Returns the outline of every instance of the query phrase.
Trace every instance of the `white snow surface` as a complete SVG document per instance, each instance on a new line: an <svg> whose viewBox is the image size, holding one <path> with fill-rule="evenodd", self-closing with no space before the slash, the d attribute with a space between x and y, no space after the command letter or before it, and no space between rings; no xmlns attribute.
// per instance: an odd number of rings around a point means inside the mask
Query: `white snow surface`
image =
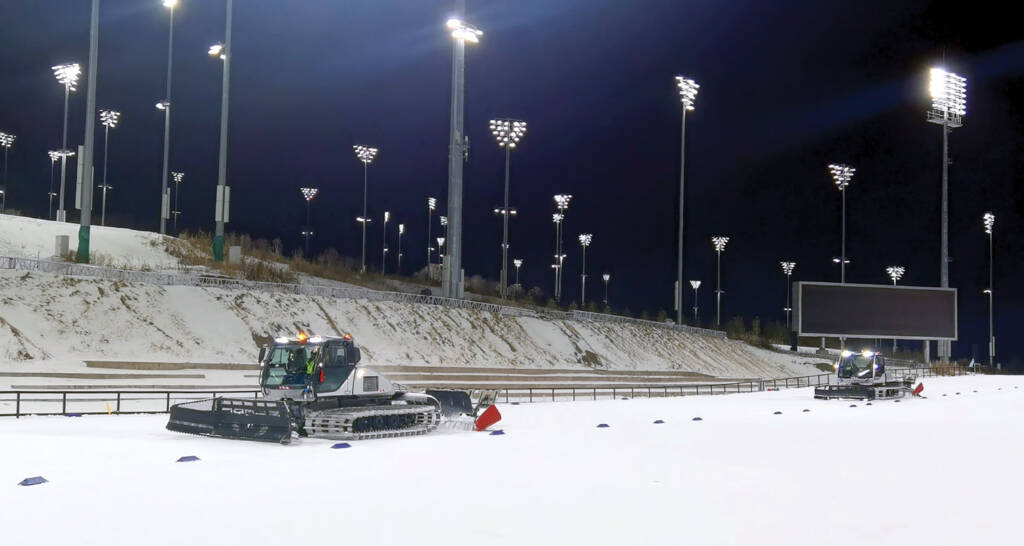
<svg viewBox="0 0 1024 546"><path fill-rule="evenodd" d="M722 396L501 406L503 437L473 432L435 433L419 437L351 442L351 449L331 449L332 441L303 439L286 446L181 435L164 430L166 416L115 416L3 418L0 426L0 527L5 544L167 545L338 544L471 544L504 545L536 544L861 545L1020 544L1017 497L1024 486L1019 425L1024 416L1024 381L1019 375L929 379L925 398L873 403L813 400L809 389ZM30 487L16 486L23 478L41 475L50 482ZM175 463L186 454L200 457L198 462Z"/></svg>
<svg viewBox="0 0 1024 546"><path fill-rule="evenodd" d="M179 264L178 260L163 250L162 235L151 232L93 225L90 230L90 253L109 259L114 266L129 269L153 269L174 268ZM69 250L77 250L79 227L77 223L58 222L11 215L0 215L0 255L36 259L50 259L54 257L56 235L69 235Z"/></svg>
<svg viewBox="0 0 1024 546"><path fill-rule="evenodd" d="M20 371L66 369L87 360L105 360L254 363L258 352L256 339L294 334L299 328L312 334L338 335L352 333L368 364L428 365L541 368L577 368L596 365L616 369L669 369L698 372L717 377L747 378L800 376L822 373L808 363L809 357L764 351L738 342L641 325L502 316L494 313L420 304L303 296L278 293L132 283L9 270L0 272L0 371Z"/></svg>

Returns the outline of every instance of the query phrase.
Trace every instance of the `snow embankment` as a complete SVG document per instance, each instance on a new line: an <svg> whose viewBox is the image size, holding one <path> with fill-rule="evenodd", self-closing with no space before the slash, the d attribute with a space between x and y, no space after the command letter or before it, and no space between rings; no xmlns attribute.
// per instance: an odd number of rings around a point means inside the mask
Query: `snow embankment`
<svg viewBox="0 0 1024 546"><path fill-rule="evenodd" d="M112 227L104 227L93 225L90 231L90 253L98 260L114 267L129 269L160 269L178 267L179 261L165 251L161 235L151 232ZM0 256L39 259L50 259L54 257L56 236L61 235L69 236L69 250L76 251L78 244L79 224L0 214Z"/></svg>
<svg viewBox="0 0 1024 546"><path fill-rule="evenodd" d="M253 363L261 340L302 330L314 334L338 335L351 333L363 350L364 361L373 364L547 368L593 367L614 369L683 370L719 377L745 378L798 376L821 373L803 357L760 350L739 342L641 325L502 316L494 313L411 303L385 302L192 287L171 287L13 271L0 271L0 365L11 371L42 370L78 365L85 360L112 360Z"/></svg>
<svg viewBox="0 0 1024 546"><path fill-rule="evenodd" d="M1024 417L1024 383L1018 375L929 379L923 399L865 403L814 400L809 389L722 396L501 406L503 436L467 432L356 442L349 449L331 449L331 440L298 439L286 446L181 435L164 430L166 416L35 417L0 420L0 451L0 492L5 544L179 545L184 544L470 544L474 545L587 544L817 546L1019 544L1019 492L1024 488L1019 423ZM259 510L269 499L305 510ZM14 485L31 476L42 476L50 482L26 488ZM199 461L175 463L190 454Z"/></svg>

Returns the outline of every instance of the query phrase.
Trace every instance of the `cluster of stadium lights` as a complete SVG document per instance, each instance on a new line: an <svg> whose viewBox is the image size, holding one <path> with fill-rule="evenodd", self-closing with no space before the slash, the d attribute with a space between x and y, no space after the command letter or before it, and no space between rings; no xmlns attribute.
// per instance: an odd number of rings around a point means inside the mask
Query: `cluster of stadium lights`
<svg viewBox="0 0 1024 546"><path fill-rule="evenodd" d="M501 147L515 148L517 144L526 132L527 125L525 121L506 119L495 119L489 121L489 129Z"/></svg>
<svg viewBox="0 0 1024 546"><path fill-rule="evenodd" d="M9 148L11 147L16 139L15 135L3 132L0 132L0 147Z"/></svg>
<svg viewBox="0 0 1024 546"><path fill-rule="evenodd" d="M473 43L479 43L479 37L484 33L478 28L469 24L462 20L457 18L448 18L446 25L451 31L451 35L453 38Z"/></svg>
<svg viewBox="0 0 1024 546"><path fill-rule="evenodd" d="M101 124L107 128L115 128L118 124L121 116L120 112L112 110L101 110L99 115L100 115Z"/></svg>
<svg viewBox="0 0 1024 546"><path fill-rule="evenodd" d="M357 158L365 164L369 164L372 163L379 151L377 148L361 145L355 145L353 148Z"/></svg>
<svg viewBox="0 0 1024 546"><path fill-rule="evenodd" d="M835 184L840 191L844 191L846 187L850 184L856 169L848 165L842 164L829 164L828 168Z"/></svg>
<svg viewBox="0 0 1024 546"><path fill-rule="evenodd" d="M686 111L694 111L694 102L699 90L699 86L694 80L681 76L676 76L676 81L680 96L681 101Z"/></svg>
<svg viewBox="0 0 1024 546"><path fill-rule="evenodd" d="M57 65L52 67L53 72L58 82L66 87L68 91L75 91L78 80L81 74L81 69L79 64L75 63Z"/></svg>
<svg viewBox="0 0 1024 546"><path fill-rule="evenodd" d="M943 113L951 117L966 116L966 78L939 68L931 68L930 73L929 89L932 100L932 107L935 111Z"/></svg>
<svg viewBox="0 0 1024 546"><path fill-rule="evenodd" d="M311 201L315 198L319 191L318 188L307 187L303 187L299 189L304 198L307 202Z"/></svg>
<svg viewBox="0 0 1024 546"><path fill-rule="evenodd" d="M891 279L894 285L905 273L905 267L901 266L894 265L886 267L886 271L888 275Z"/></svg>

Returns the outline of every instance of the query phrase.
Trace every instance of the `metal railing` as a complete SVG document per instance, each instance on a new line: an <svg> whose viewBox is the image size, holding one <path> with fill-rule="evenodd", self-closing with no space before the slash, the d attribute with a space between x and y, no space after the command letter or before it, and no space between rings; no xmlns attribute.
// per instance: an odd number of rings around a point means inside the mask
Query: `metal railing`
<svg viewBox="0 0 1024 546"><path fill-rule="evenodd" d="M186 390L140 391L101 391L13 390L0 392L0 417L8 417L60 415L72 416L109 414L113 415L128 414L157 414L168 413L172 405L183 402L215 397L219 395L252 396L257 399L260 391L252 390L212 390L208 391Z"/></svg>
<svg viewBox="0 0 1024 546"><path fill-rule="evenodd" d="M234 290L251 290L321 297L422 304L483 311L512 317L527 316L566 320L582 320L596 322L627 323L725 339L725 333L720 331L632 318L615 315L582 311L563 312L558 310L538 309L501 305L465 299L456 299L437 296L349 287L308 284L278 283L255 281L192 273L136 271L57 261L0 256L0 269L35 271L53 274L91 277L114 281L144 283L165 286L183 286L210 287Z"/></svg>
<svg viewBox="0 0 1024 546"><path fill-rule="evenodd" d="M84 415L157 414L168 413L171 406L178 403L225 395L259 398L260 392L256 390L200 390L112 391L9 390L0 392L0 417L63 415L72 416ZM831 373L817 375L775 379L758 379L725 383L634 386L630 387L562 386L547 388L496 387L498 400L506 403L613 399L622 398L654 398L688 396L702 396L756 392L830 384Z"/></svg>

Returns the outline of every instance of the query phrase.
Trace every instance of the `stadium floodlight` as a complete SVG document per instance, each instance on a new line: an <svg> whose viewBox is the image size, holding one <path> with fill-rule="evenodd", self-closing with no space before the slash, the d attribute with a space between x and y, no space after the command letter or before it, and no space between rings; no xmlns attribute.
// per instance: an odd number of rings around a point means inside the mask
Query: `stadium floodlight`
<svg viewBox="0 0 1024 546"><path fill-rule="evenodd" d="M437 199L433 197L428 197L427 201L428 211L428 225L426 241L427 241L427 267L429 268L431 261L431 249L432 251L431 240L432 216L434 210L436 209Z"/></svg>
<svg viewBox="0 0 1024 546"><path fill-rule="evenodd" d="M729 240L728 236L713 236L711 239L713 247L717 255L716 278L716 327L720 327L721 309L721 293L722 295L720 269L721 271L721 254L724 250Z"/></svg>
<svg viewBox="0 0 1024 546"><path fill-rule="evenodd" d="M518 286L520 285L519 275L520 269L524 262L523 259L514 259L513 264L516 269L516 280L515 285Z"/></svg>
<svg viewBox="0 0 1024 546"><path fill-rule="evenodd" d="M463 165L467 158L468 150L468 139L464 130L465 79L465 61L466 43L477 43L483 33L480 29L467 23L464 18L464 3L460 0L456 5L456 12L445 24L453 39L452 59L448 170L448 195L447 212L451 218L451 229L445 233L448 238L448 255L444 262L442 277L442 292L445 297L458 299L464 296L462 257L463 210Z"/></svg>
<svg viewBox="0 0 1024 546"><path fill-rule="evenodd" d="M694 102L700 86L693 80L680 75L675 77L680 99L683 105L681 113L680 152L680 178L677 250L677 279L674 297L676 302L676 324L682 324L683 306L683 283L684 275L683 271L685 200L685 141L686 111L694 111Z"/></svg>
<svg viewBox="0 0 1024 546"><path fill-rule="evenodd" d="M559 218L555 220L556 228L556 263L555 270L556 274L555 297L555 301L561 301L563 276L562 275L562 260L564 259L562 234L566 211L572 198L571 194L557 194L553 196L558 214Z"/></svg>
<svg viewBox="0 0 1024 546"><path fill-rule="evenodd" d="M174 14L177 0L163 0L163 6L169 9L169 26L167 56L167 72L165 92L165 98L155 106L164 112L164 130L163 163L161 186L161 202L159 226L159 234L166 234L166 222L169 210L169 160L171 100L173 56Z"/></svg>
<svg viewBox="0 0 1024 546"><path fill-rule="evenodd" d="M51 167L50 186L48 194L49 205L48 208L48 219L55 219L53 208L53 201L59 194L54 191L54 168L56 161L64 159L69 156L74 156L76 153L68 150L53 150L48 152L48 156L51 161Z"/></svg>
<svg viewBox="0 0 1024 546"><path fill-rule="evenodd" d="M508 232L509 228L508 219L510 214L514 215L515 211L509 209L510 178L510 163L511 151L525 134L526 130L526 122L512 119L492 119L489 123L489 127L498 144L505 150L505 165L504 206L501 210L503 227L502 252L502 268L500 274L500 294L503 299L508 297ZM504 213L509 210L509 214Z"/></svg>
<svg viewBox="0 0 1024 546"><path fill-rule="evenodd" d="M697 280L690 280L689 283L694 291L694 305L693 309L694 313L694 325L698 324L698 291L703 281Z"/></svg>
<svg viewBox="0 0 1024 546"><path fill-rule="evenodd" d="M398 248L397 259L396 274L401 275L401 264L402 254L401 245L402 237L405 231L404 224L400 223L398 226Z"/></svg>
<svg viewBox="0 0 1024 546"><path fill-rule="evenodd" d="M212 45L208 49L208 54L212 57L218 57L222 60L226 60L225 44L221 43L217 43Z"/></svg>
<svg viewBox="0 0 1024 546"><path fill-rule="evenodd" d="M451 31L451 35L454 39L465 42L475 43L479 43L479 38L484 33L480 29L467 23L461 19L456 17L452 17L447 20L446 25Z"/></svg>
<svg viewBox="0 0 1024 546"><path fill-rule="evenodd" d="M786 324L787 328L790 328L790 314L792 310L791 303L791 276L796 265L796 262L786 261L780 261L780 266L784 275L786 276L786 304L784 309L786 316Z"/></svg>
<svg viewBox="0 0 1024 546"><path fill-rule="evenodd" d="M3 183L0 187L0 194L1 192L3 197L0 203L0 214L4 211L6 206L7 184L7 163L8 151L16 139L16 136L10 133L0 132L0 144L4 149Z"/></svg>
<svg viewBox="0 0 1024 546"><path fill-rule="evenodd" d="M319 189L314 187L301 187L300 191L306 203L307 207L306 224L302 232L304 239L304 255L308 261L309 259L309 239L313 236L313 232L311 224L311 201L319 194Z"/></svg>
<svg viewBox="0 0 1024 546"><path fill-rule="evenodd" d="M988 235L989 243L989 283L986 291L989 301L989 366L994 366L995 345L993 311L993 296L994 272L993 240L995 216L992 212L984 212L983 217L984 232Z"/></svg>
<svg viewBox="0 0 1024 546"><path fill-rule="evenodd" d="M585 293L587 273L586 266L586 251L592 241L592 234L588 233L581 233L578 237L582 252L581 281L581 298L580 302L581 308L585 306L586 302Z"/></svg>
<svg viewBox="0 0 1024 546"><path fill-rule="evenodd" d="M172 9L177 6L177 0L163 0L162 4L165 7Z"/></svg>
<svg viewBox="0 0 1024 546"><path fill-rule="evenodd" d="M949 287L948 184L948 169L949 163L948 136L952 129L961 127L966 113L966 78L938 67L933 67L929 73L929 91L932 101L932 108L926 113L926 121L942 126L943 138L941 200L940 253L940 287ZM948 362L951 352L950 340L938 340L938 356L944 362Z"/></svg>
<svg viewBox="0 0 1024 546"><path fill-rule="evenodd" d="M76 89L76 86L81 73L80 66L76 63L56 65L52 67L53 72L57 80L64 88L64 111L63 126L62 149L64 152L61 157L61 174L60 191L56 221L62 222L66 221L66 213L64 206L67 154L68 147L67 142L68 107L69 94Z"/></svg>
<svg viewBox="0 0 1024 546"><path fill-rule="evenodd" d="M174 206L172 211L173 219L173 225L172 229L177 233L177 219L181 212L180 209L180 200L179 198L180 186L184 178L184 172L171 172L170 175L175 188L174 197Z"/></svg>
<svg viewBox="0 0 1024 546"><path fill-rule="evenodd" d="M363 145L354 145L353 149L357 158L364 164L364 180L363 207L362 218L369 218L367 211L367 198L368 188L367 184L368 178L368 167L374 160L379 150L376 148ZM366 222L363 222L362 239L362 247L361 272L366 273Z"/></svg>
<svg viewBox="0 0 1024 546"><path fill-rule="evenodd" d="M893 265L886 267L886 273L891 279L894 286L896 285L898 280L904 275L905 271L905 267Z"/></svg>
<svg viewBox="0 0 1024 546"><path fill-rule="evenodd" d="M104 109L99 112L101 123L104 127L104 151L103 174L102 184L99 186L102 190L101 219L101 226L105 226L105 214L107 195L108 190L112 189L107 180L108 165L109 133L110 129L116 128L119 123L121 115L119 111Z"/></svg>
<svg viewBox="0 0 1024 546"><path fill-rule="evenodd" d="M439 261L440 259L443 265L444 256L443 251L443 246L446 240L446 237L437 237L436 240L438 244Z"/></svg>
<svg viewBox="0 0 1024 546"><path fill-rule="evenodd" d="M834 183L842 194L841 255L841 283L845 283L845 275L846 255L846 197L845 190L852 179L856 169L848 165L842 164L829 164L828 168Z"/></svg>

